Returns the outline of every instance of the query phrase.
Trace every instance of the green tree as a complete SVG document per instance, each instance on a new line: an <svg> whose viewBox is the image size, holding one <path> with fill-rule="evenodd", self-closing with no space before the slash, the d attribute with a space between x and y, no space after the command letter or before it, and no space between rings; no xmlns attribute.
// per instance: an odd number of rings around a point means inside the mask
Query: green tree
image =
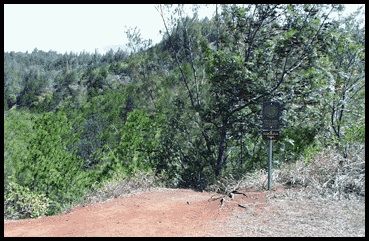
<svg viewBox="0 0 369 241"><path fill-rule="evenodd" d="M64 206L72 203L82 196L90 180L89 179L87 173L82 172L82 160L78 158L75 154L68 151L67 147L70 142L74 142L71 131L71 126L64 113L59 112L57 113L46 113L37 118L33 127L34 135L28 146L29 152L28 158L20 165L15 173L15 179L21 186L26 187L32 192L45 194L52 202L48 211L49 215L61 210Z"/></svg>
<svg viewBox="0 0 369 241"><path fill-rule="evenodd" d="M356 16L361 13L359 11L326 28L326 36L328 42L323 51L324 55L320 60L319 65L319 70L323 72L326 80L325 85L325 97L323 100L327 110L326 120L329 121L336 147L342 152L345 157L347 156L347 146L346 133L358 128L365 126L364 122L365 94L364 90L365 82L365 34L364 27Z"/></svg>
<svg viewBox="0 0 369 241"><path fill-rule="evenodd" d="M169 51L179 71L179 78L187 93L191 110L198 114L191 120L198 123L199 132L208 151L217 153L211 162L215 175L220 177L222 169L226 166L229 141L235 137L234 126L244 125L253 134L258 126L255 122L257 116L260 112L260 104L267 99L276 99L283 96L282 89L293 86L302 89L304 82L300 85L298 76L301 71L312 66L312 62L316 58L316 51L321 45L320 37L322 33L322 28L327 22L331 21L328 17L331 12L339 10L339 6L317 5L248 5L244 7L223 5L221 14L216 19L219 36L216 37L215 49L207 42L198 37L197 32L192 30L188 18L182 17L183 11L181 5L175 9L178 17L168 24L165 18L164 7L157 7L164 21L169 47ZM206 74L203 78L201 88L198 87L199 78L197 74L204 66L208 66ZM181 38L174 38L179 30ZM192 20L196 19L196 13Z"/></svg>

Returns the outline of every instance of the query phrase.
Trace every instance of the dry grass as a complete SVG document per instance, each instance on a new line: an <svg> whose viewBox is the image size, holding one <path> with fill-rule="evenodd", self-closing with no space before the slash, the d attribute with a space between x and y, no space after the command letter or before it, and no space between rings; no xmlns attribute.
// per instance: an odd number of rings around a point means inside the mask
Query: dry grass
<svg viewBox="0 0 369 241"><path fill-rule="evenodd" d="M266 186L267 174L265 170L259 170L257 171L245 174L240 180L235 179L231 174L220 179L214 184L207 187L205 190L209 192L216 192L221 194L228 195L233 191L241 189L245 189L249 190L260 191L265 190Z"/></svg>
<svg viewBox="0 0 369 241"><path fill-rule="evenodd" d="M94 188L88 195L87 194L83 203L84 205L88 204L101 202L105 201L109 199L120 197L120 196L149 190L152 188L161 186L160 180L152 173L143 172L139 172L134 175L130 177L123 177L117 176L113 178L98 188Z"/></svg>
<svg viewBox="0 0 369 241"><path fill-rule="evenodd" d="M345 159L332 149L328 149L318 154L308 163L301 161L283 166L273 172L273 186L284 186L284 191L277 191L266 192L268 205L260 212L251 209L244 211L239 210L225 223L219 223L219 231L214 236L241 236L248 237L252 236L305 237L317 237L330 236L335 237L346 236L350 237L365 236L365 155L364 146L351 147L349 156ZM211 188L223 191L246 188L262 191L266 191L267 174L264 170L245 175L240 181L235 181L231 176L222 180Z"/></svg>
<svg viewBox="0 0 369 241"><path fill-rule="evenodd" d="M302 188L304 191L299 194L311 198L328 198L336 200L345 199L363 199L365 196L365 156L364 145L351 147L350 152L351 154L345 159L333 149L327 149L317 154L312 160L307 163L301 160L291 164L284 164L278 169L273 169L272 179L273 186L283 186L287 188ZM252 173L248 173L239 180L235 180L232 175L223 178L213 185L208 188L208 190L226 194L234 190L241 189L250 189L258 191L266 190L267 186L267 172L264 170L259 170Z"/></svg>
<svg viewBox="0 0 369 241"><path fill-rule="evenodd" d="M307 200L309 199L294 200L278 197L279 198L268 199L268 205L262 212L244 211L240 209L225 223L219 223L221 232L211 235L218 236L269 237L358 237L365 237L365 203L361 201L344 199L340 201L324 200Z"/></svg>
<svg viewBox="0 0 369 241"><path fill-rule="evenodd" d="M332 149L328 149L315 156L312 161L306 164L302 161L297 161L296 163L282 166L279 170L274 170L273 177L274 181L285 186L296 187L305 187L305 193L307 196L314 197L318 196L330 198L336 200L344 198L348 199L365 198L365 155L364 146L355 146L350 150L350 154L347 158L343 158L342 156Z"/></svg>

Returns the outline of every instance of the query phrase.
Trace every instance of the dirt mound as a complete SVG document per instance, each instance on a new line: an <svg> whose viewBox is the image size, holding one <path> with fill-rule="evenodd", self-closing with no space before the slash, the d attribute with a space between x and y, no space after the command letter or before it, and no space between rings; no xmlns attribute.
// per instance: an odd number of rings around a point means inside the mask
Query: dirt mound
<svg viewBox="0 0 369 241"><path fill-rule="evenodd" d="M235 210L243 210L251 208L257 211L262 209L266 204L265 192L251 192L237 193L232 197L225 197L215 193L200 192L184 189L156 189L151 191L129 195L83 207L77 207L68 213L35 219L12 221L5 221L4 228L4 236L104 236L108 237L117 236L210 236L218 232L219 223L225 222Z"/></svg>

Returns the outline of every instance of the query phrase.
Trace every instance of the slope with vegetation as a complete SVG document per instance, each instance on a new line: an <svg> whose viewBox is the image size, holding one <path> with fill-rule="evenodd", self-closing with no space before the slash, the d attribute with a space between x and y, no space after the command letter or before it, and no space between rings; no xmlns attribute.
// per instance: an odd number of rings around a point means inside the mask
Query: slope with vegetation
<svg viewBox="0 0 369 241"><path fill-rule="evenodd" d="M139 172L153 173L166 187L185 187L203 190L230 176L239 181L243 175L266 167L266 145L260 134L262 102L276 99L284 104L282 133L274 148L275 166L294 163L298 160L306 160L306 164L318 153L332 147L348 160L351 148L364 143L365 27L357 17L359 12L338 20L330 17L343 10L341 5L287 5L269 4L264 5L217 5L215 16L211 19L199 19L195 8L192 16L185 16L182 6L156 6L165 26L162 42L154 46L148 41L142 39L136 28L127 31L131 52L111 51L104 55L46 52L35 50L31 53L4 53L4 213L6 218L22 218L56 214L83 200L86 194L112 180L129 178ZM338 180L327 179L327 185L340 185ZM361 171L366 166L358 166Z"/></svg>

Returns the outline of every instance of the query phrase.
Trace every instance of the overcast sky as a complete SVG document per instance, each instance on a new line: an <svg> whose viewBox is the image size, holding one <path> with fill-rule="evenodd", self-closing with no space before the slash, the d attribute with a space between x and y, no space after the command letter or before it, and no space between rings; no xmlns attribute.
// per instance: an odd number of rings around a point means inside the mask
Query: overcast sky
<svg viewBox="0 0 369 241"><path fill-rule="evenodd" d="M53 50L62 53L71 51L77 53L84 51L92 53L97 49L101 54L111 47L123 47L127 42L125 34L125 27L138 27L144 39L152 39L153 43L157 43L162 39L158 31L163 29L163 24L160 16L153 4L108 4L104 5L98 4L4 4L4 51L8 52L12 51L31 52L36 48L45 51ZM206 16L211 17L214 13L214 6L210 6L201 8L200 17ZM349 12L356 10L359 5L355 4L347 4L346 7Z"/></svg>

